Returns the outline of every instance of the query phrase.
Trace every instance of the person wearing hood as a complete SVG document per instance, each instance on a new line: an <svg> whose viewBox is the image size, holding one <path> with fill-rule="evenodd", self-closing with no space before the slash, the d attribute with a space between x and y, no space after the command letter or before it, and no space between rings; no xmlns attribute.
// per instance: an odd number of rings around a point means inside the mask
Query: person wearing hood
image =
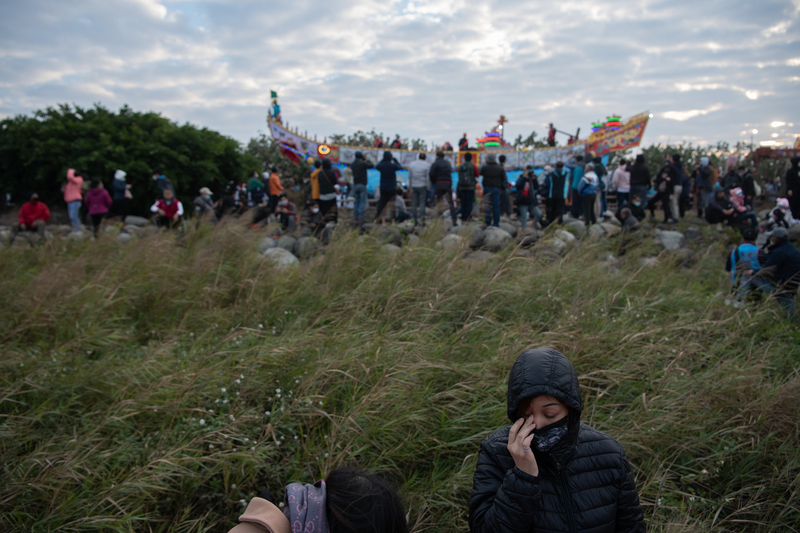
<svg viewBox="0 0 800 533"><path fill-rule="evenodd" d="M745 204L745 197L742 189L737 187L730 191L730 200L735 209L734 213L733 220L736 223L748 220L753 227L758 227L758 219L756 214L747 208Z"/></svg>
<svg viewBox="0 0 800 533"><path fill-rule="evenodd" d="M754 200L756 195L755 180L754 175L751 168L741 164L738 169L741 176L741 187L744 194L744 203L751 212L754 208Z"/></svg>
<svg viewBox="0 0 800 533"><path fill-rule="evenodd" d="M774 295L791 319L794 319L795 298L800 282L800 251L789 241L787 228L777 228L771 233L766 255L759 253L758 260L762 267L751 280L751 285ZM748 270L743 274L751 276L754 274L754 270Z"/></svg>
<svg viewBox="0 0 800 533"><path fill-rule="evenodd" d="M545 348L524 351L516 360L509 374L506 413L513 425L497 430L482 442L474 478L469 513L469 526L472 533L584 532L645 532L644 518L633 476L622 446L613 438L581 423L583 400L577 375L570 361L557 350Z"/></svg>
<svg viewBox="0 0 800 533"><path fill-rule="evenodd" d="M112 196L113 204L112 208L114 212L121 217L123 221L128 215L130 211L130 204L133 197L130 190L132 185L126 183L127 172L119 169L115 171L114 178L112 182Z"/></svg>
<svg viewBox="0 0 800 533"><path fill-rule="evenodd" d="M560 161L556 163L555 168L548 175L549 182L548 193L549 202L547 219L548 225L556 222L560 224L563 222L563 217L565 209L565 201L568 196L570 188L570 183L569 174L564 168L564 163Z"/></svg>
<svg viewBox="0 0 800 533"><path fill-rule="evenodd" d="M630 169L630 197L637 196L646 202L652 183L651 175L643 154L636 155L634 163Z"/></svg>
<svg viewBox="0 0 800 533"><path fill-rule="evenodd" d="M403 169L399 163L392 155L391 151L385 151L381 162L376 165L376 169L380 172L380 196L377 207L375 223L379 220L385 225L387 213L383 212L388 210L389 214L393 217L394 213L395 198L397 187L397 181L396 172Z"/></svg>
<svg viewBox="0 0 800 533"><path fill-rule="evenodd" d="M355 154L355 160L350 165L353 175L353 184L354 206L353 216L357 222L362 222L365 217L365 212L368 199L367 184L368 186L368 170L374 168L372 162L366 160L362 152L358 151Z"/></svg>
<svg viewBox="0 0 800 533"><path fill-rule="evenodd" d="M798 222L793 216L790 207L789 199L783 198L778 198L776 201L776 205L769 213L765 227L769 231L773 230L776 227L790 228Z"/></svg>
<svg viewBox="0 0 800 533"><path fill-rule="evenodd" d="M157 167L152 170L152 178L156 183L158 190L156 201L162 200L164 197L164 190L168 189L172 191L172 195L173 199L176 195L176 192L171 181L164 175L162 169L159 167Z"/></svg>
<svg viewBox="0 0 800 533"><path fill-rule="evenodd" d="M64 199L67 205L68 215L74 232L78 233L82 232L82 227L80 219L80 213L83 197L83 193L82 189L83 183L83 178L78 174L76 174L75 170L71 168L67 170L67 184L62 188Z"/></svg>
<svg viewBox="0 0 800 533"><path fill-rule="evenodd" d="M480 175L478 169L472 161L472 153L466 153L463 157L464 161L458 166L457 171L458 178L457 185L457 194L460 201L460 209L462 224L470 220L474 209L475 194L477 182L477 177Z"/></svg>
<svg viewBox="0 0 800 533"><path fill-rule="evenodd" d="M791 159L791 166L786 172L784 181L786 186L786 192L792 214L795 219L800 219L800 156L796 156Z"/></svg>
<svg viewBox="0 0 800 533"><path fill-rule="evenodd" d="M685 173L682 165L680 153L673 153L671 156L672 178L672 194L670 198L671 219L675 222L682 218L681 201L683 189Z"/></svg>
<svg viewBox="0 0 800 533"><path fill-rule="evenodd" d="M229 531L233 533L409 533L402 503L395 489L383 479L351 467L341 467L328 474L327 478L311 484L292 483L286 486L282 511L275 503L275 499L267 488L250 501L245 511L239 518L240 524Z"/></svg>
<svg viewBox="0 0 800 533"><path fill-rule="evenodd" d="M632 233L641 229L638 219L633 215L632 210L628 207L623 207L620 212L618 216L619 220L621 221L622 227L621 229L622 233Z"/></svg>
<svg viewBox="0 0 800 533"><path fill-rule="evenodd" d="M445 158L443 150L436 153L436 159L429 169L429 173L430 181L434 188L435 192L435 197L437 204L444 196L448 205L453 226L457 226L457 221L456 210L453 199L452 182L452 167L449 160Z"/></svg>
<svg viewBox="0 0 800 533"><path fill-rule="evenodd" d="M578 195L581 199L584 219L584 222L587 228L591 225L597 223L595 211L595 204L599 183L599 178L595 172L593 163L588 163L585 167L585 172L578 185Z"/></svg>
<svg viewBox="0 0 800 533"><path fill-rule="evenodd" d="M18 215L18 224L12 226L11 231L9 244L13 244L17 235L21 231L35 231L44 238L47 238L46 231L46 223L51 217L49 209L43 202L39 201L39 195L35 192L31 191L26 194L26 201L20 208Z"/></svg>
<svg viewBox="0 0 800 533"><path fill-rule="evenodd" d="M695 170L694 175L695 181L694 186L696 191L697 203L697 216L702 218L704 210L708 207L711 199L713 188L713 174L711 165L709 163L709 157L705 156L700 158L700 164Z"/></svg>
<svg viewBox="0 0 800 533"><path fill-rule="evenodd" d="M91 180L91 185L87 193L84 201L88 209L88 214L92 222L94 236L97 237L103 220L107 215L114 202L106 189L105 189L101 180L96 178Z"/></svg>
<svg viewBox="0 0 800 533"><path fill-rule="evenodd" d="M585 164L583 160L583 156L578 155L572 163L572 160L568 166L571 173L571 196L572 200L571 209L572 218L579 219L583 212L583 206L579 190L580 182L583 177L585 170Z"/></svg>
<svg viewBox="0 0 800 533"><path fill-rule="evenodd" d="M421 224L424 225L425 221L426 200L428 195L429 178L431 165L426 159L426 153L420 153L417 160L413 161L408 168L408 184L411 189L412 201L411 216L415 225Z"/></svg>
<svg viewBox="0 0 800 533"><path fill-rule="evenodd" d="M541 223L542 213L538 206L538 197L539 183L531 165L528 165L525 170L519 177L515 185L516 195L515 200L515 204L520 214L520 220L521 230L526 229L529 214L533 220L533 227L535 228L537 223Z"/></svg>
<svg viewBox="0 0 800 533"><path fill-rule="evenodd" d="M732 165L726 174L723 179L723 188L727 191L737 188L741 188L741 177L734 166Z"/></svg>

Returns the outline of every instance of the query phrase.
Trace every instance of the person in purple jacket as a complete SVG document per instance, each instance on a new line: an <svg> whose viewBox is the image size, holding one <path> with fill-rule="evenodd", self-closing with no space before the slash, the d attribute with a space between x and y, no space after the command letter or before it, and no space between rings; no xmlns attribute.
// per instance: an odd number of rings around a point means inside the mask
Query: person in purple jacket
<svg viewBox="0 0 800 533"><path fill-rule="evenodd" d="M94 177L90 183L90 188L85 195L84 202L88 209L88 215L90 216L93 226L94 235L97 236L103 220L108 213L113 201L110 195L103 185L102 181Z"/></svg>

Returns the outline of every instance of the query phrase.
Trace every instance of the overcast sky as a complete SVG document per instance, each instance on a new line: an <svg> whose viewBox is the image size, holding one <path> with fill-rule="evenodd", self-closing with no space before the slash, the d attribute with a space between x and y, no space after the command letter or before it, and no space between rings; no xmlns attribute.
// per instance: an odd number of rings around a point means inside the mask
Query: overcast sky
<svg viewBox="0 0 800 533"><path fill-rule="evenodd" d="M617 113L625 117L647 110L654 114L643 143L690 141L697 143L749 140L754 128L756 142L792 143L800 128L800 0L588 0L533 1L407 0L279 0L183 1L139 0L2 0L0 8L0 115L30 114L33 110L65 102L86 106L98 102L114 110L126 103L137 110L153 110L173 120L209 127L244 142L266 129L270 88L279 92L284 121L320 136L363 129L454 144L465 130L472 140L493 125L501 113L508 118L506 138L545 132L550 120L561 130L589 132L592 121Z"/></svg>

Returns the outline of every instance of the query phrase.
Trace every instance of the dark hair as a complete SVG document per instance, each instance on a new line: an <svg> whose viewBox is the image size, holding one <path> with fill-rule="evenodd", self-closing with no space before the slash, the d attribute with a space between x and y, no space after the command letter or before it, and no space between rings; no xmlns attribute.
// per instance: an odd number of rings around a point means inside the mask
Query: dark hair
<svg viewBox="0 0 800 533"><path fill-rule="evenodd" d="M419 155L419 159L422 160L426 160L426 154L424 153L420 153Z"/></svg>
<svg viewBox="0 0 800 533"><path fill-rule="evenodd" d="M602 162L602 158L598 156L593 159L594 163L599 164L603 163Z"/></svg>
<svg viewBox="0 0 800 533"><path fill-rule="evenodd" d="M440 150L436 152L436 157L439 158L443 158L444 156L444 152Z"/></svg>
<svg viewBox="0 0 800 533"><path fill-rule="evenodd" d="M672 156L672 160L675 162L680 162L681 158L681 155L678 153L673 153Z"/></svg>
<svg viewBox="0 0 800 533"><path fill-rule="evenodd" d="M464 157L464 160L467 161L472 161L472 154L470 153L466 153Z"/></svg>
<svg viewBox="0 0 800 533"><path fill-rule="evenodd" d="M279 195L279 198L287 198L287 196L285 192L281 192Z"/></svg>
<svg viewBox="0 0 800 533"><path fill-rule="evenodd" d="M355 158L358 159L363 159L364 157L362 152L358 151L356 151L354 155Z"/></svg>
<svg viewBox="0 0 800 533"><path fill-rule="evenodd" d="M320 168L322 165L321 161L319 160L315 160L314 165L315 168Z"/></svg>
<svg viewBox="0 0 800 533"><path fill-rule="evenodd" d="M645 163L645 157L643 154L638 154L636 157L634 165L644 165Z"/></svg>
<svg viewBox="0 0 800 533"><path fill-rule="evenodd" d="M577 155L576 157L576 161L581 161L583 160L583 156L581 155Z"/></svg>
<svg viewBox="0 0 800 533"><path fill-rule="evenodd" d="M251 176L256 177L260 176L259 175L259 172L257 170L253 170L251 173Z"/></svg>
<svg viewBox="0 0 800 533"><path fill-rule="evenodd" d="M505 155L500 155L498 159L500 163L505 163L507 159Z"/></svg>
<svg viewBox="0 0 800 533"><path fill-rule="evenodd" d="M155 175L160 175L163 173L161 167L154 167L152 171L152 174Z"/></svg>
<svg viewBox="0 0 800 533"><path fill-rule="evenodd" d="M389 150L383 152L383 160L387 161L391 161L392 157L392 155L391 151L387 151Z"/></svg>
<svg viewBox="0 0 800 533"><path fill-rule="evenodd" d="M271 172L276 173L277 173L278 169L277 167L273 165L271 168Z"/></svg>
<svg viewBox="0 0 800 533"><path fill-rule="evenodd" d="M326 480L327 513L330 533L408 533L408 527L402 502L393 487L383 479L351 467L342 467L330 473Z"/></svg>
<svg viewBox="0 0 800 533"><path fill-rule="evenodd" d="M559 161L555 163L557 168L562 168L564 165L563 161Z"/></svg>
<svg viewBox="0 0 800 533"><path fill-rule="evenodd" d="M745 228L742 232L742 236L744 241L748 242L755 241L758 235L758 231L754 228Z"/></svg>
<svg viewBox="0 0 800 533"><path fill-rule="evenodd" d="M97 188L101 183L101 181L97 178L92 178L90 182L90 187L93 188Z"/></svg>
<svg viewBox="0 0 800 533"><path fill-rule="evenodd" d="M330 169L332 168L332 164L330 160L328 159L323 159L322 162L322 168L325 169Z"/></svg>
<svg viewBox="0 0 800 533"><path fill-rule="evenodd" d="M746 170L746 166L742 164L738 166L738 170Z"/></svg>

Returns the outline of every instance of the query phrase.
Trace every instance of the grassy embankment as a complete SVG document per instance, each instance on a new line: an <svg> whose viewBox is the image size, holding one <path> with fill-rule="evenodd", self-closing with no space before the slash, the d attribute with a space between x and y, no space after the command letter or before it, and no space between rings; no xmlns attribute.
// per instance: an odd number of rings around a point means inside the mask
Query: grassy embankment
<svg viewBox="0 0 800 533"><path fill-rule="evenodd" d="M4 531L227 531L250 498L267 486L280 498L286 482L315 480L337 465L352 464L385 474L400 485L413 531L465 531L473 470L480 440L504 423L506 374L521 349L546 345L559 348L573 360L582 382L586 422L619 439L629 454L651 531L796 531L800 518L800 441L800 347L798 329L784 321L773 303L737 311L722 305L727 285L722 266L722 244L707 241L699 250L700 262L686 270L662 253L660 266L640 268L638 259L651 244L629 251L613 275L596 258L612 245L585 243L555 263L514 256L511 248L485 264L471 263L436 248L433 230L417 246L395 257L374 253L375 247L344 234L321 256L288 273L275 271L254 253L254 237L230 226L191 233L179 247L171 237L150 237L122 246L105 237L96 242L52 242L37 250L4 250L0 256L0 321L4 355L0 363L0 528Z"/></svg>

